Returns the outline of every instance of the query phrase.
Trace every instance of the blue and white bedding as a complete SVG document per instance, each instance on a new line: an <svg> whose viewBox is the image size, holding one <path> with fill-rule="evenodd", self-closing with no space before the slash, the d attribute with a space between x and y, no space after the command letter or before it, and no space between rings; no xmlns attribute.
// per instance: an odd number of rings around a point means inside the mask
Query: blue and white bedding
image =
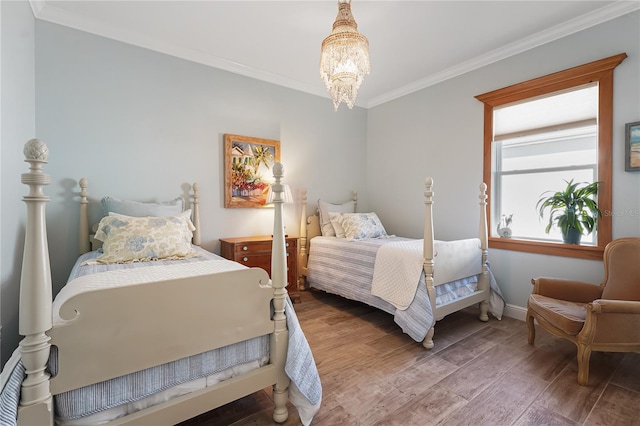
<svg viewBox="0 0 640 426"><path fill-rule="evenodd" d="M109 420L149 406L170 396L176 396L217 382L265 364L269 358L269 335L259 337L177 361L68 392L55 396L56 422L70 424L85 424L88 415L92 419ZM292 305L288 302L285 307L289 332L289 350L285 370L292 381L290 400L298 410L303 424L308 424L319 408L321 400L321 386L315 363L308 344L298 322ZM24 369L16 351L17 358L6 365L7 372L3 371L0 420L2 425L15 424L20 385L24 377ZM147 262L113 265L82 265L86 260L99 256L99 252L90 252L79 258L70 275L69 284L60 294L81 280L74 280L89 274L164 264L171 268L177 266L175 260ZM178 261L184 263L202 262L227 264L232 269L245 267L200 249L200 256ZM52 351L50 359L50 370L56 372L56 352ZM189 269L204 270L205 263L192 264ZM57 311L54 301L54 325ZM99 279L95 286L102 286ZM153 397L160 392L163 396ZM137 271L131 271L135 276Z"/></svg>
<svg viewBox="0 0 640 426"><path fill-rule="evenodd" d="M311 239L307 268L307 281L311 287L354 300L362 302L394 315L394 321L401 327L403 331L416 341L421 342L425 337L429 329L438 318L434 318L426 288L424 271L421 273L414 298L406 309L398 309L392 304L371 294L377 252L382 245L394 242L406 241L410 239L399 237L381 238L348 241L343 238L318 236ZM473 275L436 286L436 306L473 293L477 289L478 275ZM499 287L491 275L491 296L489 310L496 318L500 319L505 305Z"/></svg>

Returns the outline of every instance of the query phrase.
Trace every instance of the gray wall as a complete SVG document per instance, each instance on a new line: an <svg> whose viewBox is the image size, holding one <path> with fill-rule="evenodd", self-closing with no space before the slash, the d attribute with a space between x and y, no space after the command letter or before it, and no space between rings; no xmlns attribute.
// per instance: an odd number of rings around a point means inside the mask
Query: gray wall
<svg viewBox="0 0 640 426"><path fill-rule="evenodd" d="M461 238L477 232L477 187L482 177L482 106L474 95L624 51L630 56L617 68L614 113L614 212L640 212L640 173L623 172L624 123L640 118L640 58L639 16L637 12L368 110L342 108L336 114L328 100L45 22L35 22L25 2L0 2L2 25L1 122L1 282L2 364L19 342L17 327L19 278L24 234L24 204L20 201L26 190L19 177L27 169L21 152L25 141L36 136L49 144L50 156L46 171L53 177L46 193L52 198L47 208L54 294L63 286L77 253L77 181L86 176L92 201L105 195L143 200L165 200L183 194L188 183L200 183L204 248L218 252L218 238L271 233L271 209L224 209L223 204L223 133L232 133L280 140L286 181L291 183L299 204L284 207L288 234L298 234L300 188L309 188L309 210L320 196L328 200L347 200L352 189L359 190L361 211L377 211L389 232L418 238L422 233L424 177L435 177L437 239ZM530 290L529 278L542 274L577 277L596 282L602 277L601 262L491 250L490 261L510 305L523 308ZM638 216L621 214L614 217L613 236L640 236ZM99 207L91 208L92 218L98 219Z"/></svg>
<svg viewBox="0 0 640 426"><path fill-rule="evenodd" d="M0 319L2 326L2 365L17 345L19 284L24 241L25 207L21 197L27 193L25 186L20 183L20 175L28 169L22 154L23 147L26 141L35 137L34 32L34 18L28 2L4 2L0 3L1 44L0 49L0 142L0 219Z"/></svg>
<svg viewBox="0 0 640 426"><path fill-rule="evenodd" d="M27 170L21 152L24 143L35 135L49 145L50 155L46 170L53 178L46 192L52 198L47 207L47 217L54 296L65 283L77 254L78 180L83 177L88 178L90 197L94 204L89 213L97 221L99 216L99 199L105 195L136 200L168 200L184 194L189 183L199 182L203 247L219 253L218 238L272 233L273 209L225 209L223 186L223 134L229 133L281 140L281 160L285 167L285 181L291 183L297 203L284 207L286 232L296 236L299 230L301 188L308 187L309 209L320 196L336 199L347 199L352 189L359 190L363 205L367 199L365 190L366 110L359 108L334 112L330 100L310 95L46 22L35 21L35 79L27 74L26 83L35 84L35 132L33 125L12 141L11 151L3 152L3 161L12 166L2 169L2 182L7 184L11 206L3 206L3 228L10 227L2 261L12 279L3 282L3 363L17 344L17 295L21 256L14 256L16 248L21 250L24 231L4 219L9 214L21 219L24 215L21 197L26 188L20 184L20 174Z"/></svg>
<svg viewBox="0 0 640 426"><path fill-rule="evenodd" d="M477 232L477 188L482 179L483 137L483 104L473 96L523 81L624 52L629 56L615 71L614 83L613 180L613 237L640 236L640 172L624 172L624 124L640 120L640 11L630 14L477 70L368 110L367 161L367 175L372 208L378 212L388 231L398 234L419 237L422 232L424 177L434 177L434 218L436 239L462 238ZM522 313L531 290L530 278L542 275L575 278L597 283L603 278L602 262L490 249L489 257L492 269L508 302L517 313Z"/></svg>

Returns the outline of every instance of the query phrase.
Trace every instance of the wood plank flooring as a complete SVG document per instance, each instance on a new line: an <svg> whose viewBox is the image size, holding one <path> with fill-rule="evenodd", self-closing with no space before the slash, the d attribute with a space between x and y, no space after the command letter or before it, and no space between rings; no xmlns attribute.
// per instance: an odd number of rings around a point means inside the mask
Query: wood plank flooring
<svg viewBox="0 0 640 426"><path fill-rule="evenodd" d="M576 349L572 343L555 337L538 327L535 346L528 345L526 323L508 317L499 321L492 317L485 324L477 319L477 309L470 308L448 316L436 324L434 350L428 351L402 332L390 315L362 304L316 291L301 292L302 302L294 306L315 358L323 386L323 402L312 426L345 425L363 426L374 425L471 425L475 426L576 425L640 425L640 353L592 353L588 387L576 383L577 372ZM185 422L180 426L260 426L273 425L271 391L266 389ZM295 408L291 406L286 426L301 424Z"/></svg>

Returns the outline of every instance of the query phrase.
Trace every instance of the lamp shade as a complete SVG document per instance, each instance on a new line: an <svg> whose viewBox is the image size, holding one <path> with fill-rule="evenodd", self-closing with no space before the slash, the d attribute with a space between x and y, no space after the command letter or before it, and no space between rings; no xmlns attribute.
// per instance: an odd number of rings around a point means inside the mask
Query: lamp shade
<svg viewBox="0 0 640 426"><path fill-rule="evenodd" d="M291 189L289 185L287 184L283 184L284 191L282 197L283 195L283 202L286 203L293 203L293 198ZM275 192L273 190L272 192L272 187L270 184L268 191L266 199L266 204L272 204L274 200L275 196Z"/></svg>

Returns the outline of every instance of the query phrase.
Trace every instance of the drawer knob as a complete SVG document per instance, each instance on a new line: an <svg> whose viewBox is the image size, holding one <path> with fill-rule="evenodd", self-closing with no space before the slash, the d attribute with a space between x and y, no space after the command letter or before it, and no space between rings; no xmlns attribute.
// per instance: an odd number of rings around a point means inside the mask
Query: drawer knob
<svg viewBox="0 0 640 426"><path fill-rule="evenodd" d="M244 262L247 262L248 260L247 256L246 258L245 256L243 259Z"/></svg>
<svg viewBox="0 0 640 426"><path fill-rule="evenodd" d="M247 246L243 246L242 250L245 251L249 250L248 249L248 247Z"/></svg>

